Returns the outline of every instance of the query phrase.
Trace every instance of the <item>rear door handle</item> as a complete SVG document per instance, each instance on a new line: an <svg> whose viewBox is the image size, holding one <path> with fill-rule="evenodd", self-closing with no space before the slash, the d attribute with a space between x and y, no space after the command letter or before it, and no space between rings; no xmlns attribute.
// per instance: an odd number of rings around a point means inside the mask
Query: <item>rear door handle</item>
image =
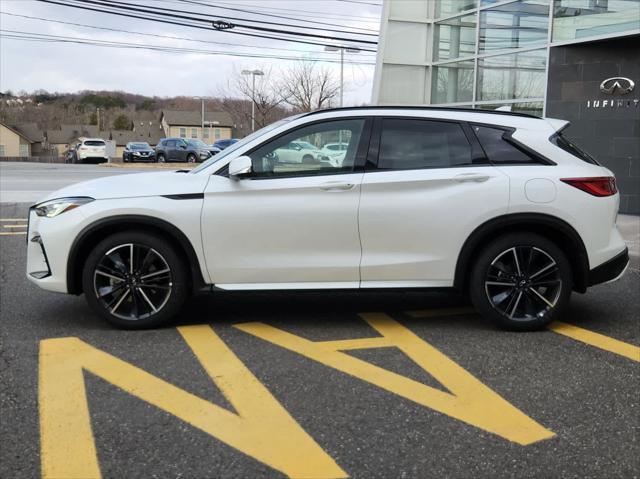
<svg viewBox="0 0 640 479"><path fill-rule="evenodd" d="M354 183L348 183L336 181L331 181L333 182L328 182L324 183L319 186L320 189L326 191L345 191L353 189L355 185Z"/></svg>
<svg viewBox="0 0 640 479"><path fill-rule="evenodd" d="M462 174L456 175L453 179L458 182L483 182L487 181L490 177L489 175L477 173L464 173Z"/></svg>

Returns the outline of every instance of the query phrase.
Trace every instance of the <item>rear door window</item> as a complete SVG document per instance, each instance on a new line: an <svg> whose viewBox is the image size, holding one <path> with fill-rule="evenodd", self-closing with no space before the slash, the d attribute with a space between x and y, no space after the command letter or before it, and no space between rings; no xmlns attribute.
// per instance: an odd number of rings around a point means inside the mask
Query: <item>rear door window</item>
<svg viewBox="0 0 640 479"><path fill-rule="evenodd" d="M403 170L433 168L446 168L472 164L472 148L460 124L453 122L447 122L417 119L404 119L384 118L382 124L378 165L378 169L389 170Z"/></svg>
<svg viewBox="0 0 640 479"><path fill-rule="evenodd" d="M477 125L472 125L472 128L476 135L487 157L492 164L501 165L538 164L538 160L514 144L509 138L510 131L500 128Z"/></svg>

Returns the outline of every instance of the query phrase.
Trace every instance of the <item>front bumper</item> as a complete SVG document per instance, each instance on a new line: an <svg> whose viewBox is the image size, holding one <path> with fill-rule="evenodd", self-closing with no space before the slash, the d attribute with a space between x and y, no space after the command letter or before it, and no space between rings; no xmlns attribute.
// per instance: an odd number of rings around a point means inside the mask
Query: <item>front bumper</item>
<svg viewBox="0 0 640 479"><path fill-rule="evenodd" d="M589 271L588 280L588 285L591 286L607 282L615 281L616 280L623 275L629 263L628 247L623 250L623 251L611 259Z"/></svg>

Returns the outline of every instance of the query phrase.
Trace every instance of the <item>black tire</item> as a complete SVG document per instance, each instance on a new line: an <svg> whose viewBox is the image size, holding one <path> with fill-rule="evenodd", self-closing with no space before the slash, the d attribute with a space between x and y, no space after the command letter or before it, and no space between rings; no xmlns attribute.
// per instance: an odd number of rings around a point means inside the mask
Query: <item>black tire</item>
<svg viewBox="0 0 640 479"><path fill-rule="evenodd" d="M188 154L186 158L186 161L189 163L196 163L197 161L197 159L195 155L193 154Z"/></svg>
<svg viewBox="0 0 640 479"><path fill-rule="evenodd" d="M123 157L123 163L129 162L128 161L128 160L126 156L124 154Z"/></svg>
<svg viewBox="0 0 640 479"><path fill-rule="evenodd" d="M189 277L184 261L171 243L159 236L139 231L126 231L111 235L96 245L88 256L84 264L82 277L83 291L90 307L100 316L111 324L123 329L140 329L157 327L166 323L178 314L190 292ZM134 252L133 269L129 260L132 247ZM103 295L98 297L98 291Z"/></svg>
<svg viewBox="0 0 640 479"><path fill-rule="evenodd" d="M156 160L156 162L163 163L167 162L165 157L164 154L158 154Z"/></svg>
<svg viewBox="0 0 640 479"><path fill-rule="evenodd" d="M308 154L303 156L302 161L303 164L311 164L315 163L315 159L312 155L308 155Z"/></svg>
<svg viewBox="0 0 640 479"><path fill-rule="evenodd" d="M570 264L562 250L554 243L546 238L532 233L512 233L499 237L481 251L472 269L469 286L470 297L474 306L483 317L492 320L504 329L515 331L532 331L541 329L553 320L558 318L568 303L572 289L572 270Z"/></svg>

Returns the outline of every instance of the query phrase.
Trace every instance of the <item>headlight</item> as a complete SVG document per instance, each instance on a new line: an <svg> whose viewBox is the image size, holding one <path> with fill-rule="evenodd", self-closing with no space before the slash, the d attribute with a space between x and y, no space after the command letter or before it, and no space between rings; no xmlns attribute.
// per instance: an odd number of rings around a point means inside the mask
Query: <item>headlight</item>
<svg viewBox="0 0 640 479"><path fill-rule="evenodd" d="M41 217L46 217L50 218L54 217L88 203L89 203L95 200L89 197L71 197L67 198L61 198L47 201L36 205L35 210L36 214Z"/></svg>
<svg viewBox="0 0 640 479"><path fill-rule="evenodd" d="M139 152L135 151L133 153L134 156L139 156L140 154Z"/></svg>

